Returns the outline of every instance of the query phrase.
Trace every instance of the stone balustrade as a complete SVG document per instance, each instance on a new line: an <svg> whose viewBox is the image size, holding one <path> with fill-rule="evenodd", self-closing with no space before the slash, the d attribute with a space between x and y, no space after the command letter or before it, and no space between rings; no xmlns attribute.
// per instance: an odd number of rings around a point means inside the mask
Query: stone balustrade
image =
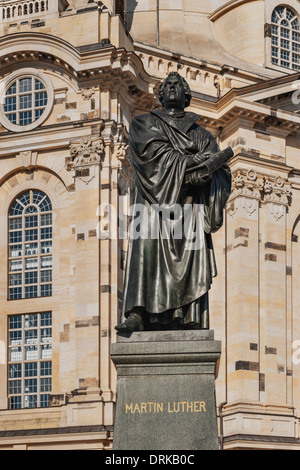
<svg viewBox="0 0 300 470"><path fill-rule="evenodd" d="M18 19L24 17L40 14L48 11L48 0L34 0L30 1L26 0L20 0L12 2L7 5L0 7L0 16L3 21L10 21L14 19Z"/></svg>

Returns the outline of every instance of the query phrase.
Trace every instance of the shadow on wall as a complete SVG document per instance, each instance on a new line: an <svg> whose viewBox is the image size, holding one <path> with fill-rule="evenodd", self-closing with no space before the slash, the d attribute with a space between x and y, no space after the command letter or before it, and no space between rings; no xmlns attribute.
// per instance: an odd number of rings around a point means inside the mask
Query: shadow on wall
<svg viewBox="0 0 300 470"><path fill-rule="evenodd" d="M133 17L134 13L138 3L138 0L127 0L126 3L126 22L128 30L129 31L131 30Z"/></svg>

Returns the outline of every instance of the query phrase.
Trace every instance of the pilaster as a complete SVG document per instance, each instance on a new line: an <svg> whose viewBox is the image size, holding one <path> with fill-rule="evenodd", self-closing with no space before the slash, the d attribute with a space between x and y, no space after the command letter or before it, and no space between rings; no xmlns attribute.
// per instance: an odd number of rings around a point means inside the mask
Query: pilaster
<svg viewBox="0 0 300 470"><path fill-rule="evenodd" d="M288 179L289 168L282 164L270 162L262 168L261 162L237 156L232 167L233 178L232 191L226 210L227 244L227 304L228 318L227 323L228 389L226 412L228 413L226 434L247 432L244 419L240 414L240 421L233 417L229 420L229 415L233 405L242 413L243 403L259 414L257 407L268 406L268 413L272 414L270 406L278 407L290 416L286 419L278 420L278 429L286 424L287 428L282 431L288 435L292 435L291 396L291 386L289 379L291 372L291 358L287 351L291 350L291 337L289 329L289 312L287 308L287 277L289 273L287 269L287 213L292 200L291 185ZM260 433L269 432L269 428L263 429L263 421L258 415L256 420L249 422L249 432Z"/></svg>
<svg viewBox="0 0 300 470"><path fill-rule="evenodd" d="M70 333L73 339L77 381L75 391L70 391L71 397L76 396L75 400L81 399L86 400L90 399L89 393L99 395L100 391L99 374L99 355L94 352L98 351L99 341L98 332L100 323L99 316L99 284L100 280L99 267L99 244L96 231L97 225L97 212L99 204L99 193L102 163L104 159L104 146L103 139L99 136L84 135L79 139L71 142L70 149L70 155L66 160L66 169L72 172L74 180L74 201L75 207L73 225L73 232L75 240L75 263L73 267L74 283L74 318L73 323L70 327Z"/></svg>
<svg viewBox="0 0 300 470"><path fill-rule="evenodd" d="M119 224L120 198L120 185L124 179L122 175L128 174L128 135L124 126L113 119L105 119L101 135L105 148L105 158L102 165L100 190L99 221L98 229L100 265L100 365L101 389L106 408L104 416L104 424L113 424L113 410L115 398L116 380L116 372L110 360L110 343L115 340L115 331L114 327L118 322L120 306L120 299L123 289L122 253L124 253L124 241L120 236ZM116 103L110 100L111 110L116 112L117 108Z"/></svg>

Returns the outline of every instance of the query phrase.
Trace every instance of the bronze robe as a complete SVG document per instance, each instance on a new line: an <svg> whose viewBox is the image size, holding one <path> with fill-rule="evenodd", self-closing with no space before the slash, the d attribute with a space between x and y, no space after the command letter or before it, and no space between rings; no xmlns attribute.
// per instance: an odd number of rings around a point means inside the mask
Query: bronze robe
<svg viewBox="0 0 300 470"><path fill-rule="evenodd" d="M193 113L187 113L183 119L173 119L163 110L155 110L148 114L138 116L133 121L130 128L130 146L131 162L135 179L133 203L144 205L145 211L136 212L137 228L141 228L141 236L129 236L121 319L123 322L132 310L143 312L146 322L164 324L176 318L184 325L191 325L202 328L209 328L208 307L208 294L213 278L217 273L211 234L219 229L223 222L223 209L229 197L231 186L231 174L227 164L210 176L209 181L198 186L184 184L188 158L197 153L209 155L219 151L216 141L212 134L195 123L200 117ZM172 231L169 238L163 237L162 214L150 207L160 206L171 207L175 204L183 206L191 203L191 217L186 217L184 235L179 239L172 236ZM190 250L190 239L197 228L199 232L200 245ZM158 237L154 238L149 233L154 221L159 226ZM169 224L176 224L176 219Z"/></svg>

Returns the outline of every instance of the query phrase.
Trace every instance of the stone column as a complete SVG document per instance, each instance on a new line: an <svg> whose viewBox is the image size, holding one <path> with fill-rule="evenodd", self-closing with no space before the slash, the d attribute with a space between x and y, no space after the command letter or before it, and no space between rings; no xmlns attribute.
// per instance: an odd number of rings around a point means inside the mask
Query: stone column
<svg viewBox="0 0 300 470"><path fill-rule="evenodd" d="M219 449L215 397L215 378L221 350L221 343L214 340L213 330L191 330L182 331L135 332L127 336L118 335L116 343L111 345L111 357L117 368L117 399L113 449L118 450L214 450Z"/></svg>

